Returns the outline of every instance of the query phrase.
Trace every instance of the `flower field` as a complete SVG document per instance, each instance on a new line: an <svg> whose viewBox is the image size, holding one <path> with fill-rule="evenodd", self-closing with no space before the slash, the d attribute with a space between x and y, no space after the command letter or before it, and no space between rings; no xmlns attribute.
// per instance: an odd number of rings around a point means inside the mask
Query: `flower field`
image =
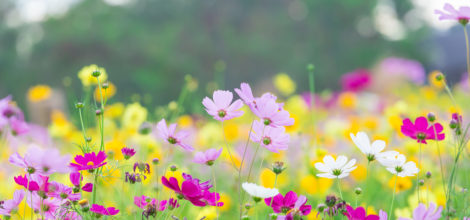
<svg viewBox="0 0 470 220"><path fill-rule="evenodd" d="M411 219L415 220L466 219L470 216L468 192L470 185L470 149L468 129L470 82L466 74L459 83L449 85L446 74L437 70L427 74L420 62L398 57L387 57L370 69L358 69L341 76L339 91L317 91L315 65L307 64L303 80L309 84L309 91L297 91L297 83L287 74L279 74L267 80L272 90L265 90L249 82L240 82L238 88L214 88L203 97L191 96L196 88L205 85L188 75L177 99L157 108L145 106L138 102L122 102L115 96L119 90L113 83L113 73L100 66L92 65L83 67L71 82L81 84L83 93L70 97L75 101L69 110L51 109L47 127L29 122L11 95L0 99L0 178L0 219L257 219ZM470 14L469 7L455 8L447 3L442 10L435 11L440 18L459 22L466 29ZM27 91L28 102L35 107L54 99L54 90L47 85L36 85ZM192 102L198 111L191 112L182 108Z"/></svg>

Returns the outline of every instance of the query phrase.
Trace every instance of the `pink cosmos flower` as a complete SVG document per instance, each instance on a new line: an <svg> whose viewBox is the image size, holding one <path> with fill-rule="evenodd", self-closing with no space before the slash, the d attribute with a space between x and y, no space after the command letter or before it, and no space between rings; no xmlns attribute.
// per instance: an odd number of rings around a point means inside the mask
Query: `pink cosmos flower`
<svg viewBox="0 0 470 220"><path fill-rule="evenodd" d="M20 135L25 133L28 132L28 124L24 121L24 117L23 113L16 105L12 104L12 100L11 96L8 96L0 100L0 131L4 130L6 126L7 127L10 127L11 130L14 135Z"/></svg>
<svg viewBox="0 0 470 220"><path fill-rule="evenodd" d="M262 96L261 98L257 99L256 104L256 108L253 109L253 113L261 119L265 125L274 127L285 126L289 126L294 124L294 119L290 117L289 111L284 110L277 102L276 104L275 98L268 96Z"/></svg>
<svg viewBox="0 0 470 220"><path fill-rule="evenodd" d="M462 7L458 8L458 10L454 8L451 4L447 3L444 6L443 11L439 10L435 10L435 14L436 14L440 15L438 20L455 20L461 22L467 22L470 18L470 7Z"/></svg>
<svg viewBox="0 0 470 220"><path fill-rule="evenodd" d="M86 183L82 188L83 191L88 192L92 192L93 188L93 184L91 183Z"/></svg>
<svg viewBox="0 0 470 220"><path fill-rule="evenodd" d="M29 179L26 174L23 176L19 175L21 176L14 177L14 181L19 185L20 185L24 187L30 191L41 191L46 193L49 192L49 181L48 183L49 178L48 176L44 176L37 174L31 174Z"/></svg>
<svg viewBox="0 0 470 220"><path fill-rule="evenodd" d="M99 216L105 215L106 216L111 216L115 215L119 213L119 210L114 207L109 207L107 208L103 206L95 204L92 204L92 208L91 206L90 211L95 213Z"/></svg>
<svg viewBox="0 0 470 220"><path fill-rule="evenodd" d="M265 204L272 207L273 211L276 213L285 213L289 212L293 209L295 208L297 202L302 196L298 197L296 193L292 191L289 191L284 197L281 193L277 195L272 198L266 198L265 200ZM302 201L300 205L300 206L296 208L303 214L301 215L307 215L310 213L311 209L311 205L305 205L306 203L306 198L305 201L300 200Z"/></svg>
<svg viewBox="0 0 470 220"><path fill-rule="evenodd" d="M3 203L0 207L0 215L9 216L10 216L12 212L14 212L18 210L18 207L21 203L25 195L25 192L22 190L16 190L14 193L13 198L12 200L8 200L3 202Z"/></svg>
<svg viewBox="0 0 470 220"><path fill-rule="evenodd" d="M135 153L136 153L134 149L125 147L121 149L121 151L123 155L126 160L130 159L131 157L135 155Z"/></svg>
<svg viewBox="0 0 470 220"><path fill-rule="evenodd" d="M107 160L106 159L106 155L104 151L100 151L97 155L95 152L89 153L85 153L85 155L76 155L74 159L76 163L70 163L70 166L76 170L76 171L85 170L93 170L100 167L101 167L108 163L103 161Z"/></svg>
<svg viewBox="0 0 470 220"><path fill-rule="evenodd" d="M444 140L446 134L442 133L443 127L440 123L436 123L430 126L429 125L426 117L421 116L421 117L416 118L414 125L409 118L403 120L403 124L401 127L401 131L404 135L409 137L418 141L418 143L422 143L427 144L426 140ZM436 134L437 132L437 138Z"/></svg>
<svg viewBox="0 0 470 220"><path fill-rule="evenodd" d="M79 172L75 171L70 173L69 178L71 182L75 187L79 187L81 182L83 179L83 178Z"/></svg>
<svg viewBox="0 0 470 220"><path fill-rule="evenodd" d="M342 89L345 91L349 91L358 92L363 90L368 87L371 83L372 79L371 78L370 72L366 69L358 69L351 72L347 73L342 76L341 77L341 81Z"/></svg>
<svg viewBox="0 0 470 220"><path fill-rule="evenodd" d="M277 153L279 153L279 150L287 150L288 146L288 142L290 141L290 136L285 133L285 127L273 127L264 125L259 121L254 121L253 126L253 131L250 135L250 139L255 142L257 142L270 151Z"/></svg>
<svg viewBox="0 0 470 220"><path fill-rule="evenodd" d="M12 154L9 158L10 163L25 169L25 171L31 174L34 173L38 173L44 175L49 175L56 172L63 173L68 173L70 170L67 165L70 160L70 155L61 156L60 152L56 149L42 149L34 144L29 146L28 150L23 158L17 153Z"/></svg>
<svg viewBox="0 0 470 220"><path fill-rule="evenodd" d="M240 89L236 88L234 90L243 101L244 103L250 107L250 108L256 104L255 97L254 97L250 86L249 85L249 84L243 82L240 86Z"/></svg>
<svg viewBox="0 0 470 220"><path fill-rule="evenodd" d="M343 216L344 215L350 220L379 220L379 216L375 215L367 215L365 209L362 207L358 207L355 209L352 207L348 205L347 204L346 211L347 212L343 212Z"/></svg>
<svg viewBox="0 0 470 220"><path fill-rule="evenodd" d="M29 124L24 121L17 118L11 118L10 121L10 125L11 131L14 136L21 135L25 134L29 132L30 128Z"/></svg>
<svg viewBox="0 0 470 220"><path fill-rule="evenodd" d="M217 90L213 94L213 100L207 97L204 98L202 102L208 114L212 116L219 121L223 121L231 119L237 117L239 117L245 113L241 110L239 110L243 105L242 101L238 99L232 103L233 97L232 92L228 91Z"/></svg>
<svg viewBox="0 0 470 220"><path fill-rule="evenodd" d="M204 152L197 152L195 155L193 162L201 164L206 164L210 166L213 165L214 161L219 157L222 152L222 148L221 148L218 150L213 148L208 150Z"/></svg>
<svg viewBox="0 0 470 220"><path fill-rule="evenodd" d="M426 72L422 64L417 61L398 57L390 57L381 61L379 69L389 75L401 76L415 83L416 84L420 85L424 83L426 79Z"/></svg>
<svg viewBox="0 0 470 220"><path fill-rule="evenodd" d="M307 201L307 198L304 196L302 195L298 197L298 198L294 205L293 209L290 209L285 216L278 216L277 220L291 220L298 219L298 217L305 216L309 214L311 210L311 206L309 205L305 205Z"/></svg>
<svg viewBox="0 0 470 220"><path fill-rule="evenodd" d="M56 210L57 212L59 208L61 204L61 203L60 199L50 197L46 199L42 199L37 193L33 193L32 196L32 201L30 196L27 196L26 200L27 200L28 205L34 209L34 210L40 212L41 210L43 214L45 219L56 219Z"/></svg>
<svg viewBox="0 0 470 220"><path fill-rule="evenodd" d="M417 208L413 211L413 216L412 220L437 220L441 218L442 206L439 206L439 208L437 208L436 204L432 203L430 203L428 209L426 209L426 205L420 203ZM399 218L399 220L409 220L411 219L405 218Z"/></svg>
<svg viewBox="0 0 470 220"><path fill-rule="evenodd" d="M73 193L73 189L72 188L60 183L54 181L50 183L49 187L49 191L47 194L48 196L57 198L63 200L63 202L66 202L68 200L73 201L77 201L81 199L81 197L80 193Z"/></svg>
<svg viewBox="0 0 470 220"><path fill-rule="evenodd" d="M152 205L156 207L157 211L164 211L166 208L168 200L163 200L159 202L156 199L148 197L144 195L141 196L135 196L134 199L134 204L138 207L142 209L146 209L148 205Z"/></svg>
<svg viewBox="0 0 470 220"><path fill-rule="evenodd" d="M176 128L176 123L170 124L167 128L167 125L165 119L162 119L157 125L158 135L164 140L168 143L176 145L178 145L184 149L188 151L192 151L195 149L187 144L183 143L183 140L189 136L189 132L185 131L183 131L175 132Z"/></svg>

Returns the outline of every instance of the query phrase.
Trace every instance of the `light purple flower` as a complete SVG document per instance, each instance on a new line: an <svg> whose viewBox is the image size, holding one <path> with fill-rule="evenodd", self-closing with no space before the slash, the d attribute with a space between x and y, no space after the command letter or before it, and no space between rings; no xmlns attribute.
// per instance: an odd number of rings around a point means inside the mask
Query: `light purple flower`
<svg viewBox="0 0 470 220"><path fill-rule="evenodd" d="M228 91L217 90L213 94L213 100L207 97L204 98L202 102L208 114L212 116L217 120L222 121L228 120L243 115L244 112L242 110L238 110L243 106L243 102L237 98L232 104L233 96L232 92Z"/></svg>
<svg viewBox="0 0 470 220"><path fill-rule="evenodd" d="M440 219L442 210L442 206L440 206L437 208L436 204L432 203L430 203L428 209L426 209L426 207L424 204L420 203L417 208L413 211L413 216L412 220L436 220ZM407 218L401 218L400 216L399 220L411 220Z"/></svg>
<svg viewBox="0 0 470 220"><path fill-rule="evenodd" d="M221 148L218 150L213 148L208 150L204 152L197 152L195 155L193 162L201 164L206 164L210 166L213 165L214 161L219 157L222 152L222 148Z"/></svg>
<svg viewBox="0 0 470 220"><path fill-rule="evenodd" d="M194 148L187 144L183 143L183 140L189 136L189 132L182 130L178 132L176 132L176 123L170 124L167 128L167 125L165 119L162 119L157 125L158 135L164 140L168 143L181 146L184 149L188 151L192 151L195 149Z"/></svg>
<svg viewBox="0 0 470 220"><path fill-rule="evenodd" d="M440 15L438 20L455 20L461 22L467 22L470 18L470 7L462 7L458 8L458 10L454 8L451 4L447 3L444 6L443 11L439 10L435 10L435 14L436 14Z"/></svg>
<svg viewBox="0 0 470 220"><path fill-rule="evenodd" d="M27 200L28 205L34 209L35 210L42 210L45 219L56 219L56 210L57 212L59 207L60 208L61 203L61 199L55 198L50 197L46 199L42 199L37 193L33 193L32 196L32 201L30 196L27 196L26 200Z"/></svg>
<svg viewBox="0 0 470 220"><path fill-rule="evenodd" d="M56 172L61 173L66 173L70 172L70 167L69 169L68 163L71 157L68 155L62 156L58 149L42 149L35 145L30 145L29 149L23 158L17 153L12 154L9 159L9 162L15 165L25 169L26 172L31 173L38 173L44 175L49 175Z"/></svg>
<svg viewBox="0 0 470 220"><path fill-rule="evenodd" d="M14 192L13 199L5 201L4 202L0 207L0 215L10 216L12 212L13 210L13 212L18 210L18 207L22 201L25 195L25 194L24 190L17 190Z"/></svg>
<svg viewBox="0 0 470 220"><path fill-rule="evenodd" d="M234 90L243 101L246 105L250 106L250 107L256 104L255 97L254 97L250 86L249 85L249 84L243 82L240 86L240 89L236 88Z"/></svg>
<svg viewBox="0 0 470 220"><path fill-rule="evenodd" d="M405 78L419 85L423 84L426 79L426 73L424 68L420 62L403 58L395 57L390 57L383 60L380 64L380 70L390 75L400 76Z"/></svg>
<svg viewBox="0 0 470 220"><path fill-rule="evenodd" d="M49 189L48 196L57 198L63 200L63 203L67 201L68 200L73 201L77 201L81 199L81 197L80 193L73 193L73 189L72 188L60 183L53 181L49 184Z"/></svg>
<svg viewBox="0 0 470 220"><path fill-rule="evenodd" d="M290 136L285 133L285 127L273 127L264 125L261 121L254 121L253 126L253 131L250 136L250 138L252 141L260 143L264 147L270 151L277 153L279 153L279 150L287 150L288 146L288 142L290 141Z"/></svg>
<svg viewBox="0 0 470 220"><path fill-rule="evenodd" d="M261 119L265 125L268 125L274 127L285 126L289 126L294 124L294 119L290 117L290 114L279 105L281 104L276 103L275 99L271 96L267 95L263 95L262 97L256 100L256 107L253 109L253 113Z"/></svg>

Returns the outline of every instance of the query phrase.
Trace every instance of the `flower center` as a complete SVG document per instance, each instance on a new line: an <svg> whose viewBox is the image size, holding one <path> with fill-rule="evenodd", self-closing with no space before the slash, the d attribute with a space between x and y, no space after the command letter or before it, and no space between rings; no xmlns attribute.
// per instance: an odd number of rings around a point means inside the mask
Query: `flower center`
<svg viewBox="0 0 470 220"><path fill-rule="evenodd" d="M416 138L417 136L417 139L421 140L425 140L426 136L426 134L422 132L418 132L420 133L417 133Z"/></svg>
<svg viewBox="0 0 470 220"><path fill-rule="evenodd" d="M31 167L28 167L27 170L28 173L33 174L35 172L35 168Z"/></svg>
<svg viewBox="0 0 470 220"><path fill-rule="evenodd" d="M266 126L271 124L271 120L267 118L265 119L264 120L264 125L266 125Z"/></svg>
<svg viewBox="0 0 470 220"><path fill-rule="evenodd" d="M42 210L45 212L49 211L50 207L48 205L44 204L43 206L42 204Z"/></svg>
<svg viewBox="0 0 470 220"><path fill-rule="evenodd" d="M85 165L90 166L94 166L94 162L92 161L90 161Z"/></svg>
<svg viewBox="0 0 470 220"><path fill-rule="evenodd" d="M371 154L368 154L367 157L368 161L371 162L375 160L375 155Z"/></svg>
<svg viewBox="0 0 470 220"><path fill-rule="evenodd" d="M399 173L403 171L403 168L398 166L396 168L395 166L395 170L398 174Z"/></svg>
<svg viewBox="0 0 470 220"><path fill-rule="evenodd" d="M264 145L268 145L271 144L272 141L271 140L269 137L264 137L263 139L263 143Z"/></svg>
<svg viewBox="0 0 470 220"><path fill-rule="evenodd" d="M342 174L342 171L339 169L335 169L332 171L333 175L338 176Z"/></svg>
<svg viewBox="0 0 470 220"><path fill-rule="evenodd" d="M209 166L212 166L214 163L214 161L212 160L210 160L205 163Z"/></svg>
<svg viewBox="0 0 470 220"><path fill-rule="evenodd" d="M281 210L282 213L286 214L290 209L289 207L282 207Z"/></svg>
<svg viewBox="0 0 470 220"><path fill-rule="evenodd" d="M220 118L224 118L227 114L225 110L220 110L218 111L218 115Z"/></svg>
<svg viewBox="0 0 470 220"><path fill-rule="evenodd" d="M177 140L176 139L172 137L168 137L167 141L171 144L176 144L177 142Z"/></svg>
<svg viewBox="0 0 470 220"><path fill-rule="evenodd" d="M63 193L61 193L60 196L62 199L65 199L69 196L67 194Z"/></svg>

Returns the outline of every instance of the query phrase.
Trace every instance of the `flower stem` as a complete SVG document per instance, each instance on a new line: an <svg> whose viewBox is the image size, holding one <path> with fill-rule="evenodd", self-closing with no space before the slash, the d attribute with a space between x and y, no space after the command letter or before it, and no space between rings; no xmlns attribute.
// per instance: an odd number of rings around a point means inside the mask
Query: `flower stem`
<svg viewBox="0 0 470 220"><path fill-rule="evenodd" d="M216 179L215 170L214 166L211 166L212 170L213 179L214 183L214 198L216 209L216 216L218 220L219 218L219 211L217 197L217 192Z"/></svg>
<svg viewBox="0 0 470 220"><path fill-rule="evenodd" d="M344 200L343 197L341 188L340 183L341 180L338 178L337 179L337 184L340 195L340 197L343 201Z"/></svg>
<svg viewBox="0 0 470 220"><path fill-rule="evenodd" d="M445 175L442 160L439 144L437 140L435 140L437 150L439 159L441 173L441 177L442 181L443 189L445 196L446 200L447 198L446 186ZM435 135L437 138L437 132L435 126L433 126Z"/></svg>
<svg viewBox="0 0 470 220"><path fill-rule="evenodd" d="M278 174L276 174L275 177L273 188L276 188L277 181L278 177ZM272 197L271 200L269 207L272 207L272 202L273 204L274 197Z"/></svg>
<svg viewBox="0 0 470 220"><path fill-rule="evenodd" d="M222 131L224 139L226 146L226 148L229 154L231 161L232 165L237 172L238 170L237 166L236 166L232 156L230 148L225 134L224 124L222 120L221 124L222 122Z"/></svg>
<svg viewBox="0 0 470 220"><path fill-rule="evenodd" d="M86 149L88 149L88 144L86 132L86 128L85 128L82 114L82 110L81 108L77 109L79 110L79 115L81 126L81 128L83 136L85 143ZM82 152L85 153L83 149L82 148Z"/></svg>
<svg viewBox="0 0 470 220"><path fill-rule="evenodd" d="M393 214L393 208L395 197L397 184L398 174L395 177L395 181L394 188L392 196L392 200L389 212L390 218L388 219L394 219L392 218Z"/></svg>
<svg viewBox="0 0 470 220"><path fill-rule="evenodd" d="M463 27L464 28L464 32L466 44L466 55L467 69L467 73L469 76L468 80L470 84L470 62L469 43L468 34L467 29L465 24Z"/></svg>
<svg viewBox="0 0 470 220"><path fill-rule="evenodd" d="M239 169L238 170L238 190L239 208L239 219L241 219L242 215L242 204L243 202L241 196L241 186L242 182L241 179L241 175L246 154L249 143L250 137L252 130L254 122L254 118L252 121L246 142Z"/></svg>
<svg viewBox="0 0 470 220"><path fill-rule="evenodd" d="M421 201L420 198L419 180L419 171L421 171L421 164L422 148L422 144L420 141L419 145L419 149L418 164L418 168L419 170L416 176L417 176L416 186L418 197L418 205L419 205Z"/></svg>

